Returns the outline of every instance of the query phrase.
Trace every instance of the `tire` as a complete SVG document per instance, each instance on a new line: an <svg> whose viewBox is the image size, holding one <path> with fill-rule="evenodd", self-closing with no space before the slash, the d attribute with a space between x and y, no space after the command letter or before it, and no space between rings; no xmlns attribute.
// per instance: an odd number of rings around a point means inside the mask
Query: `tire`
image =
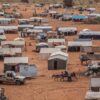
<svg viewBox="0 0 100 100"><path fill-rule="evenodd" d="M21 85L21 83L18 79L16 82L16 85Z"/></svg>

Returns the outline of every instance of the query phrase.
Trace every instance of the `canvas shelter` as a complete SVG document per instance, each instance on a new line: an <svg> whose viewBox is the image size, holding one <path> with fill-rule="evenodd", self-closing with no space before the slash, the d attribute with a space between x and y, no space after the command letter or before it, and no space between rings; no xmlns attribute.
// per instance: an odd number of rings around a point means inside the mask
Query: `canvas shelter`
<svg viewBox="0 0 100 100"><path fill-rule="evenodd" d="M19 56L19 58L22 54L22 52L21 48L0 48L0 58L3 59L3 58L8 56L9 57Z"/></svg>
<svg viewBox="0 0 100 100"><path fill-rule="evenodd" d="M0 16L4 16L4 12L2 11L0 11Z"/></svg>
<svg viewBox="0 0 100 100"><path fill-rule="evenodd" d="M48 59L48 70L53 70L62 69L66 69L67 64L68 60L68 54L61 51L56 52L52 53Z"/></svg>
<svg viewBox="0 0 100 100"><path fill-rule="evenodd" d="M4 72L7 71L18 71L19 69L19 64L28 64L28 57L5 57L4 60Z"/></svg>
<svg viewBox="0 0 100 100"><path fill-rule="evenodd" d="M80 51L81 49L81 47L92 47L92 41L68 41L68 51Z"/></svg>
<svg viewBox="0 0 100 100"><path fill-rule="evenodd" d="M36 45L36 51L39 52L40 52L40 49L43 48L48 48L48 46L49 48L48 43L42 42L38 43Z"/></svg>
<svg viewBox="0 0 100 100"><path fill-rule="evenodd" d="M15 19L10 18L0 18L0 25L8 25Z"/></svg>
<svg viewBox="0 0 100 100"><path fill-rule="evenodd" d="M30 22L37 22L44 23L42 22L48 23L48 20L46 18L38 17L32 17L28 20L30 20Z"/></svg>
<svg viewBox="0 0 100 100"><path fill-rule="evenodd" d="M2 6L4 8L10 8L11 7L10 3L3 3Z"/></svg>
<svg viewBox="0 0 100 100"><path fill-rule="evenodd" d="M65 35L65 36L68 35L76 35L77 33L77 28L75 27L59 27L58 30L58 34L61 33Z"/></svg>
<svg viewBox="0 0 100 100"><path fill-rule="evenodd" d="M18 29L19 31L23 31L25 29L33 29L34 26L29 24L24 24L22 25L18 25Z"/></svg>
<svg viewBox="0 0 100 100"><path fill-rule="evenodd" d="M6 40L6 36L4 30L2 28L0 31L0 41L2 41Z"/></svg>
<svg viewBox="0 0 100 100"><path fill-rule="evenodd" d="M91 90L95 92L100 92L100 78L91 78L90 85Z"/></svg>
<svg viewBox="0 0 100 100"><path fill-rule="evenodd" d="M43 32L53 31L51 30L53 29L52 26L34 26L34 29L39 30L43 30Z"/></svg>
<svg viewBox="0 0 100 100"><path fill-rule="evenodd" d="M60 51L66 52L67 50L67 46L63 45L58 45L60 46L55 46L55 48L60 48L62 50Z"/></svg>
<svg viewBox="0 0 100 100"><path fill-rule="evenodd" d="M2 47L9 47L16 48L14 47L19 48L24 48L25 46L25 41L2 41L1 44Z"/></svg>
<svg viewBox="0 0 100 100"><path fill-rule="evenodd" d="M24 24L29 24L29 19L18 19L18 23L19 25Z"/></svg>
<svg viewBox="0 0 100 100"><path fill-rule="evenodd" d="M30 37L30 39L36 39L36 37L38 34L39 33L43 33L43 30L33 29L27 29L27 33Z"/></svg>
<svg viewBox="0 0 100 100"><path fill-rule="evenodd" d="M90 12L95 12L96 10L96 8L87 8L86 10Z"/></svg>
<svg viewBox="0 0 100 100"><path fill-rule="evenodd" d="M49 10L49 14L51 17L55 14L57 14L57 11L53 10Z"/></svg>
<svg viewBox="0 0 100 100"><path fill-rule="evenodd" d="M68 21L72 20L72 15L70 14L63 14L61 19L63 20L61 21Z"/></svg>
<svg viewBox="0 0 100 100"><path fill-rule="evenodd" d="M82 31L79 33L79 38L84 39L100 39L100 31L84 31L86 32Z"/></svg>
<svg viewBox="0 0 100 100"><path fill-rule="evenodd" d="M79 15L73 15L72 18L72 20L77 22L80 21L78 22L83 21L88 18L87 16Z"/></svg>
<svg viewBox="0 0 100 100"><path fill-rule="evenodd" d="M57 36L57 32L55 31L48 31L47 33L47 37L48 39L52 38L56 38Z"/></svg>
<svg viewBox="0 0 100 100"><path fill-rule="evenodd" d="M51 47L62 45L64 45L66 43L65 40L66 39L60 39L55 38L51 39L48 39L48 45Z"/></svg>
<svg viewBox="0 0 100 100"><path fill-rule="evenodd" d="M59 48L41 48L40 51L40 58L45 59L49 58L50 55L54 52L61 51L61 49Z"/></svg>
<svg viewBox="0 0 100 100"><path fill-rule="evenodd" d="M0 31L1 29L5 31L5 33L16 33L18 31L18 27L16 26L0 26Z"/></svg>
<svg viewBox="0 0 100 100"><path fill-rule="evenodd" d="M89 19L90 18L93 18L100 17L100 13L90 13L92 14L88 14Z"/></svg>
<svg viewBox="0 0 100 100"><path fill-rule="evenodd" d="M85 96L85 100L99 100L100 98L100 92L87 91Z"/></svg>

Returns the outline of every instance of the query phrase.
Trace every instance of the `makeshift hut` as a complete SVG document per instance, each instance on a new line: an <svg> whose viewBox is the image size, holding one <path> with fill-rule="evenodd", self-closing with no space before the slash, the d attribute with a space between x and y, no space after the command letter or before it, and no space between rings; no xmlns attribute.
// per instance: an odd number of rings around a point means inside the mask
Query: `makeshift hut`
<svg viewBox="0 0 100 100"><path fill-rule="evenodd" d="M29 24L21 24L23 25L18 25L18 31L23 31L25 29L33 29L34 26Z"/></svg>
<svg viewBox="0 0 100 100"><path fill-rule="evenodd" d="M0 32L0 42L6 40L6 36L4 30L1 29Z"/></svg>
<svg viewBox="0 0 100 100"><path fill-rule="evenodd" d="M20 57L22 54L22 52L21 48L0 48L0 59L3 59L5 57L14 57L15 56Z"/></svg>
<svg viewBox="0 0 100 100"><path fill-rule="evenodd" d="M24 25L22 24L26 25L24 24L29 24L29 19L18 19L18 24L20 25Z"/></svg>
<svg viewBox="0 0 100 100"><path fill-rule="evenodd" d="M85 96L85 100L99 100L100 98L100 92L87 91Z"/></svg>
<svg viewBox="0 0 100 100"><path fill-rule="evenodd" d="M5 31L5 33L17 33L18 29L18 27L16 26L0 26L0 31L1 29Z"/></svg>
<svg viewBox="0 0 100 100"><path fill-rule="evenodd" d="M63 14L61 18L63 22L64 21L68 21L72 20L72 15L70 14Z"/></svg>
<svg viewBox="0 0 100 100"><path fill-rule="evenodd" d="M38 52L40 52L40 49L43 48L48 48L49 47L47 43L43 42L38 43L36 45L36 49L34 49Z"/></svg>
<svg viewBox="0 0 100 100"><path fill-rule="evenodd" d="M3 3L2 6L4 8L10 8L11 7L10 3Z"/></svg>
<svg viewBox="0 0 100 100"><path fill-rule="evenodd" d="M4 16L4 12L2 11L0 11L0 16Z"/></svg>
<svg viewBox="0 0 100 100"><path fill-rule="evenodd" d="M66 44L65 39L60 39L54 38L52 39L48 39L48 45L51 47L62 45L65 45Z"/></svg>
<svg viewBox="0 0 100 100"><path fill-rule="evenodd" d="M65 53L61 51L57 51L59 52L55 52L51 54L48 60L48 70L53 70L62 69L66 69L67 64L68 60L68 54Z"/></svg>
<svg viewBox="0 0 100 100"><path fill-rule="evenodd" d="M36 39L36 37L38 34L39 33L43 33L43 30L33 29L27 29L27 33L30 37L30 39Z"/></svg>
<svg viewBox="0 0 100 100"><path fill-rule="evenodd" d="M35 78L37 76L38 70L36 65L34 64L28 65L30 64L19 64L19 71L20 75L25 76L27 78Z"/></svg>
<svg viewBox="0 0 100 100"><path fill-rule="evenodd" d="M53 31L51 30L53 29L52 26L34 26L34 29L39 30L43 30L43 32Z"/></svg>
<svg viewBox="0 0 100 100"><path fill-rule="evenodd" d="M79 15L73 15L72 18L72 20L77 22L84 21L85 20L89 18L87 16Z"/></svg>
<svg viewBox="0 0 100 100"><path fill-rule="evenodd" d="M40 58L45 59L49 58L50 55L54 52L61 51L61 49L59 48L41 48L40 51L40 56L39 54Z"/></svg>
<svg viewBox="0 0 100 100"><path fill-rule="evenodd" d="M16 19L10 18L0 18L0 25L8 25L14 20Z"/></svg>
<svg viewBox="0 0 100 100"><path fill-rule="evenodd" d="M50 17L53 17L56 13L57 15L57 12L53 10L50 10L49 13Z"/></svg>
<svg viewBox="0 0 100 100"><path fill-rule="evenodd" d="M67 46L63 45L58 45L60 46L55 46L55 48L60 48L62 50L60 51L66 52L67 50Z"/></svg>
<svg viewBox="0 0 100 100"><path fill-rule="evenodd" d="M19 70L19 66L17 65L22 64L28 64L28 57L5 57L4 60L4 72L9 71L15 71L15 72Z"/></svg>
<svg viewBox="0 0 100 100"><path fill-rule="evenodd" d="M92 47L92 41L68 41L68 51L75 51L73 52L77 51L80 51L82 47Z"/></svg>
<svg viewBox="0 0 100 100"><path fill-rule="evenodd" d="M2 41L1 44L2 48L3 47L16 48L14 47L19 48L24 48L25 46L25 41Z"/></svg>
<svg viewBox="0 0 100 100"><path fill-rule="evenodd" d="M91 78L90 85L91 90L95 92L100 92L100 78Z"/></svg>
<svg viewBox="0 0 100 100"><path fill-rule="evenodd" d="M96 8L87 8L86 10L90 12L91 13L95 12L96 10Z"/></svg>
<svg viewBox="0 0 100 100"><path fill-rule="evenodd" d="M100 31L81 31L79 34L79 38L84 39L100 39Z"/></svg>
<svg viewBox="0 0 100 100"><path fill-rule="evenodd" d="M76 35L77 33L77 28L75 27L59 27L57 31L58 31L58 34L64 34L65 36L70 35Z"/></svg>
<svg viewBox="0 0 100 100"><path fill-rule="evenodd" d="M40 17L32 17L28 20L31 22L36 22L41 24L42 23L48 23L48 19Z"/></svg>

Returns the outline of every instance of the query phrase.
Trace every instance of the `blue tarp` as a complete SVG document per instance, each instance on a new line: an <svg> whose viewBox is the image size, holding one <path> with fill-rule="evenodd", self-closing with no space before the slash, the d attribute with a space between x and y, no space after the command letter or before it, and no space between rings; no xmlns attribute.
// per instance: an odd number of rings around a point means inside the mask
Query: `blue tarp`
<svg viewBox="0 0 100 100"><path fill-rule="evenodd" d="M87 16L79 15L74 15L73 14L72 19L79 20L77 19L82 20L89 18Z"/></svg>

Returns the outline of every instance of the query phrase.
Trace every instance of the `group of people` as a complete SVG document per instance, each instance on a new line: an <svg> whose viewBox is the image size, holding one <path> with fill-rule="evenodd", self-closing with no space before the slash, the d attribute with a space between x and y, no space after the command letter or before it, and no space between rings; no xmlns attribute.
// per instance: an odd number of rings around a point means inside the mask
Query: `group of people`
<svg viewBox="0 0 100 100"><path fill-rule="evenodd" d="M61 76L63 77L67 77L68 82L69 81L72 81L73 76L76 80L77 78L77 76L75 72L71 72L65 71L63 72L61 72Z"/></svg>

